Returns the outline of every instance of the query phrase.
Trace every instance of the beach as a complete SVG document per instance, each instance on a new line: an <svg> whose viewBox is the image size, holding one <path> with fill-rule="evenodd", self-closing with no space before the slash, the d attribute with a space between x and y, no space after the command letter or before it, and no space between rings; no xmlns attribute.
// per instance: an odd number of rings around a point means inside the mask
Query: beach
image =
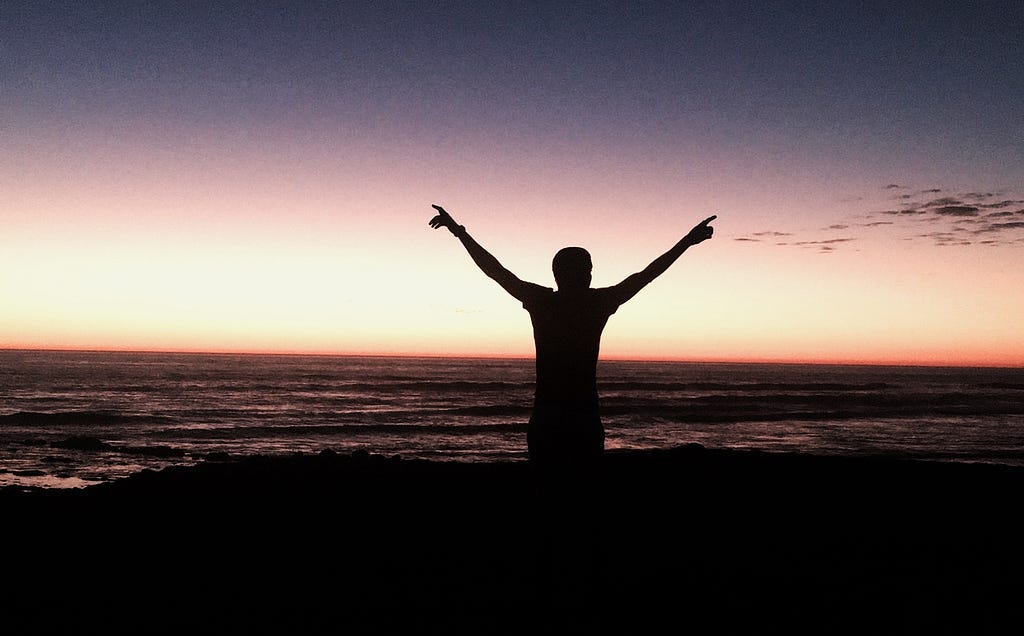
<svg viewBox="0 0 1024 636"><path fill-rule="evenodd" d="M1017 509L1024 470L1004 466L706 449L695 444L664 450L608 452L593 491L573 490L545 499L528 462L463 463L410 460L359 452L228 459L143 473L86 489L3 489L0 494L8 554L3 594L5 623L25 628L11 633L114 631L185 633L794 633L1012 633L1021 623L1021 567L1024 563Z"/></svg>

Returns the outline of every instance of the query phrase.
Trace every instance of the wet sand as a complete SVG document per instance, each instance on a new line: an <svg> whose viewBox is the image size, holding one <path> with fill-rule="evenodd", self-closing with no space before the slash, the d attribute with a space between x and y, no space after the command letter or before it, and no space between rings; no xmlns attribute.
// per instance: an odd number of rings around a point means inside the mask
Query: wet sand
<svg viewBox="0 0 1024 636"><path fill-rule="evenodd" d="M1024 526L1017 520L1024 470L997 466L717 451L692 446L664 451L609 453L593 490L571 489L544 499L527 463L467 464L414 461L361 454L242 459L140 474L111 484L70 491L0 491L0 509L6 548L3 603L4 624L37 632L234 633L817 633L1015 633L1024 620Z"/></svg>

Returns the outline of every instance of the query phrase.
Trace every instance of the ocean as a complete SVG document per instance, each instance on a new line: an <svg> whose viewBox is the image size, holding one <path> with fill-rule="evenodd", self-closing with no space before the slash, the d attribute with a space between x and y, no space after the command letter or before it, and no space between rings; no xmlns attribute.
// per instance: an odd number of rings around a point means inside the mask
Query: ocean
<svg viewBox="0 0 1024 636"><path fill-rule="evenodd" d="M0 350L0 486L74 488L116 479L139 471L233 456L365 452L444 462L526 461L526 426L532 401L533 359L37 351ZM597 371L607 449L652 449L697 443L706 447L847 456L877 456L1024 466L1024 369L737 363L704 363L601 360Z"/></svg>

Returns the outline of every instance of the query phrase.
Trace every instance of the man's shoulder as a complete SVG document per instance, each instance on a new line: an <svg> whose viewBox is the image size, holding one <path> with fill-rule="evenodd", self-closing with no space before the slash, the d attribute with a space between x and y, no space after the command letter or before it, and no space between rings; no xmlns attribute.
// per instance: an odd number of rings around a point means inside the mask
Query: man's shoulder
<svg viewBox="0 0 1024 636"><path fill-rule="evenodd" d="M528 309L532 306L546 301L555 297L555 293L554 289L534 283L524 282L523 293L523 306Z"/></svg>
<svg viewBox="0 0 1024 636"><path fill-rule="evenodd" d="M591 289L595 303L605 308L610 313L614 313L622 302L620 299L621 293L617 286Z"/></svg>
<svg viewBox="0 0 1024 636"><path fill-rule="evenodd" d="M523 301L523 305L527 310L538 307L563 307L570 305L581 307L598 308L613 314L619 305L617 290L613 287L595 288L589 288L584 291L567 295L563 292L531 283L529 291Z"/></svg>

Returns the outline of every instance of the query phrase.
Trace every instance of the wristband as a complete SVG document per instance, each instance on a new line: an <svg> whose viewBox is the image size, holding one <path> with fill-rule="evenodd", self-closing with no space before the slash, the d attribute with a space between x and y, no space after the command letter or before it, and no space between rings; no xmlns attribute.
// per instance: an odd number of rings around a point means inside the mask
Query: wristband
<svg viewBox="0 0 1024 636"><path fill-rule="evenodd" d="M452 234L457 237L460 238L466 234L466 229L464 225L460 225L452 231Z"/></svg>

